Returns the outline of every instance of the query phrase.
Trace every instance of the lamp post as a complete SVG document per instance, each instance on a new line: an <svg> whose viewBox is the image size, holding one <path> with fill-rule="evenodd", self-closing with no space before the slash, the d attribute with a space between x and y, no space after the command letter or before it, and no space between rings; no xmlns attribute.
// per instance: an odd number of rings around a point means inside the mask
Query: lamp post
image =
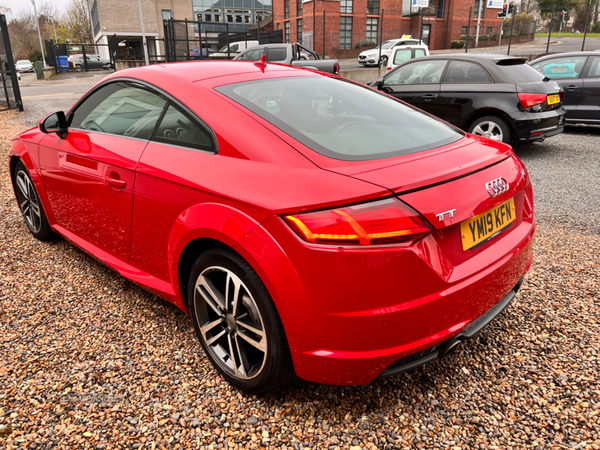
<svg viewBox="0 0 600 450"><path fill-rule="evenodd" d="M149 66L149 59L148 55L147 42L144 27L142 8L142 5L141 0L138 0L140 16L142 35L143 43L142 41L145 59L145 64Z"/></svg>
<svg viewBox="0 0 600 450"><path fill-rule="evenodd" d="M36 23L37 27L40 46L43 61L43 65L44 69L47 68L46 62L44 54L44 51L42 43L41 34L39 25L39 21L36 8L35 0L31 0L32 5L33 3L35 18L36 16Z"/></svg>
<svg viewBox="0 0 600 450"><path fill-rule="evenodd" d="M54 15L51 16L53 26L54 36L55 39L54 40L55 46L57 43L57 38L55 26L55 22Z"/></svg>

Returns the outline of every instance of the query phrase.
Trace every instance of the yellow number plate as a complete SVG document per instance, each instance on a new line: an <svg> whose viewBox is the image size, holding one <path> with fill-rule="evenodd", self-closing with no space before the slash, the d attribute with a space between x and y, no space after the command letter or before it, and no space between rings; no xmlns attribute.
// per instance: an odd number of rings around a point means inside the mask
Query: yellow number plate
<svg viewBox="0 0 600 450"><path fill-rule="evenodd" d="M515 219L515 214L514 199L512 198L507 201L485 212L463 222L460 225L463 250L468 250L486 241L502 231L512 223Z"/></svg>
<svg viewBox="0 0 600 450"><path fill-rule="evenodd" d="M560 95L558 94L554 94L556 95L550 95L547 97L547 101L549 105L557 103L561 102L560 101Z"/></svg>

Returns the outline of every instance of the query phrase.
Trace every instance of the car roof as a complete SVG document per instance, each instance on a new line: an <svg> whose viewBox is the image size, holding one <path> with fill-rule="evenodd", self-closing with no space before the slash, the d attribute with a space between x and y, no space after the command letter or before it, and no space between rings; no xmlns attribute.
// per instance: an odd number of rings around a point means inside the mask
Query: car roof
<svg viewBox="0 0 600 450"><path fill-rule="evenodd" d="M553 58L560 57L564 57L587 56L600 56L600 51L596 50L597 51L583 51L567 52L551 53L539 56L531 62Z"/></svg>
<svg viewBox="0 0 600 450"><path fill-rule="evenodd" d="M490 63L496 65L503 65L502 62L514 63L518 61L526 62L527 58L524 57L510 56L500 54L488 53L448 53L442 54L431 55L419 58L420 59L424 58L431 59L460 59L474 61L481 63Z"/></svg>
<svg viewBox="0 0 600 450"><path fill-rule="evenodd" d="M264 78L271 78L276 71L277 76L319 75L318 73L308 69L280 64L268 63L264 66L257 65L256 61L222 60L216 61L188 61L150 65L118 71L108 76L104 80L127 77L136 78L142 80L161 80L165 78L164 83L160 82L155 84L165 86L173 82L173 78L177 78L179 82L197 83L203 81L231 75L247 75L249 79L254 78L256 74L267 74ZM168 81L164 75L169 75Z"/></svg>

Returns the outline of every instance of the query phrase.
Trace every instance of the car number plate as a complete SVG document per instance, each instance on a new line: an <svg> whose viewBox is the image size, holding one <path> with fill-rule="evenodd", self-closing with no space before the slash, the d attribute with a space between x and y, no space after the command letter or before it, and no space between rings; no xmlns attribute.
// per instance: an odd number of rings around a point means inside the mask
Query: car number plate
<svg viewBox="0 0 600 450"><path fill-rule="evenodd" d="M555 104L560 102L560 95L558 94L554 94L556 95L548 95L547 100L548 105L550 105Z"/></svg>
<svg viewBox="0 0 600 450"><path fill-rule="evenodd" d="M460 224L461 235L463 250L468 250L494 237L510 225L515 219L515 214L514 199L512 198L507 201L485 212L465 221Z"/></svg>

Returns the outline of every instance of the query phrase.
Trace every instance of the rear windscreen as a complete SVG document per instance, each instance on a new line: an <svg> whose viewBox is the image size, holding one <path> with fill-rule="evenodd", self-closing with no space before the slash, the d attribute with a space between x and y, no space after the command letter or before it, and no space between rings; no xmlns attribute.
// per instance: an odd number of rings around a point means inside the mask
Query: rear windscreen
<svg viewBox="0 0 600 450"><path fill-rule="evenodd" d="M496 67L500 70L511 80L517 83L521 83L542 81L545 77L544 75L534 69L530 66L524 63L525 64L511 65L497 65Z"/></svg>
<svg viewBox="0 0 600 450"><path fill-rule="evenodd" d="M445 145L460 139L465 135L453 127L399 101L371 89L338 79L312 76L282 78L239 83L215 88L220 92L253 112L316 152L335 159L352 161L378 159L420 152Z"/></svg>

